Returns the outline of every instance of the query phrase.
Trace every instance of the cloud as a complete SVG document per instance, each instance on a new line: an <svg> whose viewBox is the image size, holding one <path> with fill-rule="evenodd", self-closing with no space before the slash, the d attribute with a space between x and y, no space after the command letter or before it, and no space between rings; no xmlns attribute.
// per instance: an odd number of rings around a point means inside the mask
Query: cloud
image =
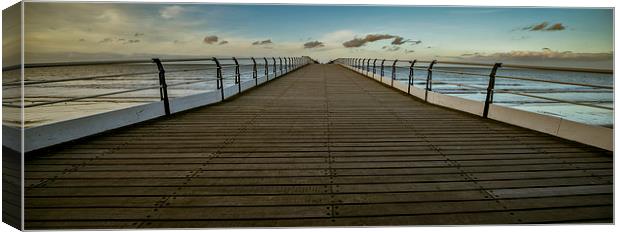
<svg viewBox="0 0 620 232"><path fill-rule="evenodd" d="M174 18L181 14L182 13L184 9L182 7L178 6L170 6L168 7L164 7L164 8L160 10L160 16L165 19L169 19Z"/></svg>
<svg viewBox="0 0 620 232"><path fill-rule="evenodd" d="M267 39L269 40L257 41L253 42L252 45L265 45L272 44L274 43L270 40L272 39Z"/></svg>
<svg viewBox="0 0 620 232"><path fill-rule="evenodd" d="M407 42L409 42L409 40L404 40L404 38L399 36L395 37L394 40L390 43L393 45L401 45Z"/></svg>
<svg viewBox="0 0 620 232"><path fill-rule="evenodd" d="M390 39L397 37L397 36L386 34L370 34L368 35L367 35L363 38L355 38L351 40L344 42L342 45L347 48L360 47L364 45L369 42L374 42L379 40Z"/></svg>
<svg viewBox="0 0 620 232"><path fill-rule="evenodd" d="M84 42L87 41L83 38L80 38L79 41L80 42Z"/></svg>
<svg viewBox="0 0 620 232"><path fill-rule="evenodd" d="M396 46L384 46L381 48L389 52L392 52L400 50L400 47Z"/></svg>
<svg viewBox="0 0 620 232"><path fill-rule="evenodd" d="M564 30L567 28L561 23L556 23L550 26L548 22L542 22L542 23L531 25L526 27L520 28L520 30L525 31L559 31Z"/></svg>
<svg viewBox="0 0 620 232"><path fill-rule="evenodd" d="M135 32L134 37L139 37L144 36L144 33L136 33Z"/></svg>
<svg viewBox="0 0 620 232"><path fill-rule="evenodd" d="M310 41L312 42L308 42L303 45L305 49L318 48L323 47L325 46L323 42L315 41Z"/></svg>
<svg viewBox="0 0 620 232"><path fill-rule="evenodd" d="M405 50L405 53L413 53L416 51L412 50L407 50L409 49Z"/></svg>
<svg viewBox="0 0 620 232"><path fill-rule="evenodd" d="M218 45L222 45L227 44L230 42L223 40L225 41L221 41Z"/></svg>
<svg viewBox="0 0 620 232"><path fill-rule="evenodd" d="M465 57L488 60L499 61L537 61L541 60L562 61L610 61L613 57L613 53L578 53L570 51L555 51L548 48L544 48L539 51L513 51L488 54L478 53L474 53L462 54L461 57Z"/></svg>
<svg viewBox="0 0 620 232"><path fill-rule="evenodd" d="M547 28L546 31L559 31L567 29L560 23L557 23Z"/></svg>
<svg viewBox="0 0 620 232"><path fill-rule="evenodd" d="M137 39L135 40L129 40L125 43L133 44L131 43L138 43L141 41Z"/></svg>
<svg viewBox="0 0 620 232"><path fill-rule="evenodd" d="M203 42L207 44L212 44L217 43L219 39L218 36L206 36L205 38L204 36Z"/></svg>
<svg viewBox="0 0 620 232"><path fill-rule="evenodd" d="M393 39L391 42L392 45L402 45L408 42L410 42L415 45L421 43L421 40L415 41L408 40L402 37L397 35L383 34L369 34L362 38L355 38L351 40L345 41L342 45L347 48L354 48L363 46L368 43L378 41L378 40Z"/></svg>

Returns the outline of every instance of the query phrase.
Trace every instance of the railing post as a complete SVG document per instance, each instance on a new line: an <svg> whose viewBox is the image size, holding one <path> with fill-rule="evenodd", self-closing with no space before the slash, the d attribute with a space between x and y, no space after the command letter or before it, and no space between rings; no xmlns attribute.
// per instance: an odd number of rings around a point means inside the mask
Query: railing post
<svg viewBox="0 0 620 232"><path fill-rule="evenodd" d="M385 59L383 59L381 63L380 77L381 83L384 75L384 65Z"/></svg>
<svg viewBox="0 0 620 232"><path fill-rule="evenodd" d="M222 68L217 58L216 57L212 57L213 61L216 63L217 69L216 75L217 77L216 83L217 89L220 89L221 95L221 99L223 102L224 98L224 89L223 85Z"/></svg>
<svg viewBox="0 0 620 232"><path fill-rule="evenodd" d="M235 84L239 85L238 86L238 93L242 92L241 91L240 74L240 70L238 60L234 57L232 57L232 58L235 63Z"/></svg>
<svg viewBox="0 0 620 232"><path fill-rule="evenodd" d="M286 73L288 73L288 64L287 61L288 63L288 58L286 57L284 57L284 68Z"/></svg>
<svg viewBox="0 0 620 232"><path fill-rule="evenodd" d="M411 86L413 85L414 77L414 66L416 62L415 58L411 63L410 67L409 68L408 86L408 92L410 95L411 91Z"/></svg>
<svg viewBox="0 0 620 232"><path fill-rule="evenodd" d="M360 69L360 73L364 74L363 73L363 71L365 67L364 66L366 59L367 58L363 58L362 61Z"/></svg>
<svg viewBox="0 0 620 232"><path fill-rule="evenodd" d="M493 67L489 76L489 81L487 89L487 91L483 113L483 118L487 118L490 105L493 101L494 90L495 84L495 78L498 68L500 68L502 64L503 63L495 63Z"/></svg>
<svg viewBox="0 0 620 232"><path fill-rule="evenodd" d="M433 60L429 65L427 71L427 75L425 93L425 101L427 101L428 93L430 91L432 91L432 69L434 65L437 61L438 60Z"/></svg>
<svg viewBox="0 0 620 232"><path fill-rule="evenodd" d="M160 94L160 100L164 102L164 107L165 115L168 116L170 115L170 111L169 100L167 90L167 86L165 78L165 70L161 61L159 58L153 58L152 60L157 66L159 73Z"/></svg>
<svg viewBox="0 0 620 232"><path fill-rule="evenodd" d="M366 76L368 76L370 69L370 60L372 59L368 59L367 61L366 70Z"/></svg>
<svg viewBox="0 0 620 232"><path fill-rule="evenodd" d="M376 63L377 59L374 59L373 64L373 70L372 68L373 72L373 79L375 77L376 73Z"/></svg>
<svg viewBox="0 0 620 232"><path fill-rule="evenodd" d="M257 73L257 64L255 58L251 57L251 58L253 62L253 68L252 77L255 81L255 86L259 85L258 84L257 77L258 74Z"/></svg>
<svg viewBox="0 0 620 232"><path fill-rule="evenodd" d="M265 71L264 71L267 82L269 80L268 75L269 77L269 68L268 61L266 57L263 57L263 58L265 62Z"/></svg>
<svg viewBox="0 0 620 232"><path fill-rule="evenodd" d="M391 75L392 73L391 82L391 86L394 86L394 81L396 78L396 64L398 61L398 59L396 59L393 63L392 67L392 71Z"/></svg>
<svg viewBox="0 0 620 232"><path fill-rule="evenodd" d="M280 76L283 74L283 68L282 59L283 58L279 57L278 56L279 62Z"/></svg>
<svg viewBox="0 0 620 232"><path fill-rule="evenodd" d="M272 57L272 59L274 63L273 62L274 80L277 76L277 66L276 62L277 64L275 57Z"/></svg>

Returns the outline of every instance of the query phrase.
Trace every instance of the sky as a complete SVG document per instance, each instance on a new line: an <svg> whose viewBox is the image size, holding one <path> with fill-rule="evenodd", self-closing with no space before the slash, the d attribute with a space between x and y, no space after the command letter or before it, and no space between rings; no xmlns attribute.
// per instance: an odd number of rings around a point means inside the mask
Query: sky
<svg viewBox="0 0 620 232"><path fill-rule="evenodd" d="M25 14L25 63L77 60L98 60L164 57L256 56L309 56L324 62L341 57L359 57L395 59L446 60L563 66L573 66L612 69L613 49L613 10L608 8L509 8L473 7L359 6L208 4L104 3L26 3Z"/></svg>

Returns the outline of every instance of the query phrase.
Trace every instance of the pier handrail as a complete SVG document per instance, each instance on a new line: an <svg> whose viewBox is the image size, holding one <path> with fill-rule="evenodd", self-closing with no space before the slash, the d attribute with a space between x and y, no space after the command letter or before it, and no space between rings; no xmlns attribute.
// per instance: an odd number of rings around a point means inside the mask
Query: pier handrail
<svg viewBox="0 0 620 232"><path fill-rule="evenodd" d="M51 80L27 81L23 81L7 83L3 83L3 88L17 88L17 87L52 83L56 83L122 77L159 74L159 84L145 86L117 91L63 99L54 101L48 101L23 105L5 103L1 104L6 107L18 108L22 107L27 108L75 101L100 97L147 90L152 89L160 89L160 99L164 102L166 115L170 115L170 108L168 102L168 87L216 81L218 90L222 93L222 100L224 96L223 79L228 78L234 78L234 84L239 86L238 90L241 92L241 74L250 74L258 86L258 78L263 77L269 78L269 76L275 77L285 74L311 62L307 57L284 57L285 61L290 61L290 69L282 66L282 58L280 58L280 70L279 75L276 68L277 63L275 57L243 57L239 58L233 57L211 57L209 58L188 58L166 59L154 58L150 60L122 60L100 61L74 62L38 63L24 64L23 69L38 68L65 67L110 65L143 64L154 64L158 71L140 72L129 72L104 75L84 76ZM177 82L170 84L166 83L166 73L178 73L196 71L206 71L209 70L217 70L215 77L201 77L200 80L194 80L181 82ZM166 63L186 63L189 62L205 62L213 67L176 69L166 70L164 67ZM259 75L257 66L261 60L265 61L264 65L265 71L264 75ZM17 65L3 68L3 71L8 71L22 69L22 65ZM272 75L268 72L269 60L273 60L274 71ZM234 74L226 75L222 75L222 69L229 69L234 70ZM249 72L240 72L241 66L253 67L253 70ZM240 64L240 61L247 61L249 64ZM220 62L229 62L224 65Z"/></svg>
<svg viewBox="0 0 620 232"><path fill-rule="evenodd" d="M511 89L496 89L494 81L498 78L535 82L586 87L606 91L613 90L613 86L562 81L548 80L531 77L519 76L497 75L500 70L505 68L516 69L536 70L570 72L605 74L613 74L613 70L605 69L562 67L539 66L496 63L458 62L460 61L419 60L413 59L411 60L385 59L381 62L393 62L392 77L392 86L395 78L396 67L409 69L408 86L407 92L410 93L411 86L414 84L414 70L422 70L427 71L427 77L425 81L425 100L427 100L428 92L432 91L432 84L435 83L451 85L463 87L481 92L486 92L485 103L483 111L483 117L488 117L489 105L493 103L493 97L494 93L502 93L540 99L553 102L564 103L608 110L614 110L610 107L587 103L554 98L530 94L526 91L515 91ZM464 76L475 76L489 78L485 88L469 84L432 80L433 72L456 74ZM337 58L334 62L368 73L368 66L363 63L371 58ZM452 65L457 65L453 67L482 67L490 69L490 73L477 73L461 71L454 71L434 67L441 64ZM383 63L382 63L380 80L383 82ZM420 63L426 63L426 66L414 66ZM401 65L408 64L408 66ZM375 74L373 69L373 75Z"/></svg>

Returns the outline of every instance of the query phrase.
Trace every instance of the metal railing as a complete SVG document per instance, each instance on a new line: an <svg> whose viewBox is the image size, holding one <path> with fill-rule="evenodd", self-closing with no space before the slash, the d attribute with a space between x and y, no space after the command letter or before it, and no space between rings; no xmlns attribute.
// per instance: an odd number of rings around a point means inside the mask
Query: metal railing
<svg viewBox="0 0 620 232"><path fill-rule="evenodd" d="M43 102L22 105L3 103L3 107L26 108L63 103L72 102L81 100L141 91L152 89L159 89L159 95L160 99L164 104L164 110L166 115L170 115L170 107L168 91L169 87L194 84L204 82L216 81L216 90L220 91L222 100L225 100L224 89L224 79L230 78L234 80L234 84L238 86L238 92L242 92L241 83L241 75L250 75L256 85L258 85L258 79L264 77L268 81L270 77L274 78L295 70L313 61L307 57L278 57L279 65L276 61L276 57L262 57L258 58L250 57L246 58L226 57L210 57L208 58L176 59L165 59L155 58L148 60L126 60L82 62L41 63L29 64L22 65L24 69L41 68L87 66L153 64L157 71L142 72L119 73L104 75L83 76L77 77L30 81L26 80L8 83L3 83L3 88L18 88L53 83L66 83L65 87L72 87L71 82L89 80L105 80L106 78L140 76L147 75L157 75L158 78L156 83L135 88L110 92ZM209 70L215 70L215 76L204 78L198 80L185 81L172 84L167 84L166 74ZM166 64L186 64L189 62L202 62L198 66L203 65L206 67L196 68L187 68L171 70L166 70ZM13 66L3 68L3 72L21 69L21 66ZM223 70L229 68L233 69L234 74L227 76L223 74ZM240 71L242 66L251 67L251 71L244 73ZM260 66L265 70L261 76L258 72ZM239 62L245 62L243 65Z"/></svg>
<svg viewBox="0 0 620 232"><path fill-rule="evenodd" d="M409 71L407 85L408 85L407 92L411 94L411 88L414 84L415 70L422 70L427 72L426 78L424 82L424 86L425 93L424 100L428 102L428 92L433 91L433 83L458 86L485 93L485 98L482 116L487 119L490 105L493 104L493 98L495 93L500 93L509 94L538 99L553 102L571 104L607 110L613 110L613 107L602 106L586 102L573 101L537 95L531 93L536 91L523 90L517 91L510 89L496 89L496 80L501 79L525 81L531 82L585 87L606 92L613 92L613 86L542 79L531 77L519 76L499 75L502 68L525 70L554 71L602 74L613 74L613 70L600 69L558 67L552 67L495 63L491 64L485 63L442 61L434 60L430 61L418 60L393 60L361 58L341 58L334 60L334 62L353 68L366 75L375 77L376 73L376 62L380 60L380 81L383 82L384 72L386 62L392 62L391 67L392 71L391 80L392 87L397 78L396 71L397 68L408 68ZM485 88L468 84L433 80L433 72L451 74L455 74L466 77L472 76L489 78ZM439 64L457 67L469 67L488 68L488 74L460 71L454 71L435 67ZM421 63L428 64L425 66L415 66ZM562 92L561 91L550 91L552 92Z"/></svg>

